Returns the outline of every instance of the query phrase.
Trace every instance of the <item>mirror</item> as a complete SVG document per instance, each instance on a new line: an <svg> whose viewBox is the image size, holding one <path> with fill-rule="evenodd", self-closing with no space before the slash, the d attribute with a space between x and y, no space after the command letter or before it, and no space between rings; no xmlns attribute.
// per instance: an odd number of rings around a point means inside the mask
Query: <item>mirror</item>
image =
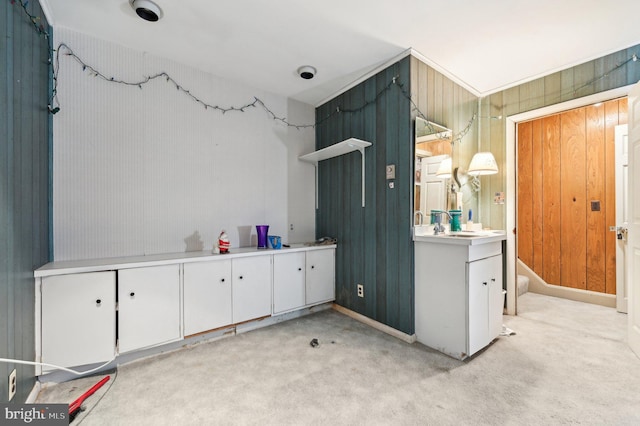
<svg viewBox="0 0 640 426"><path fill-rule="evenodd" d="M414 226L420 223L418 211L422 212L424 225L429 223L430 213L432 209L448 210L447 205L447 186L450 180L435 176L443 160L452 157L452 130L416 116L415 125L415 180L414 203Z"/></svg>

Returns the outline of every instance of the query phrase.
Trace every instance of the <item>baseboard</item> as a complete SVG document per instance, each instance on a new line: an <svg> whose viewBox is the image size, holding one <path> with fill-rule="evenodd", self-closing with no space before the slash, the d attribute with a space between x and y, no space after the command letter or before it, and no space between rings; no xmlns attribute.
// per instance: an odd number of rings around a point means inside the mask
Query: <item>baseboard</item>
<svg viewBox="0 0 640 426"><path fill-rule="evenodd" d="M393 328L349 309L334 303L332 308L337 311L369 326L392 336L408 343L414 343L416 340L416 334L410 335Z"/></svg>
<svg viewBox="0 0 640 426"><path fill-rule="evenodd" d="M616 307L616 296L614 295L560 286L547 283L525 264L519 260L517 262L517 273L528 277L530 281L528 291L534 293L542 294L581 302L594 304L614 308Z"/></svg>
<svg viewBox="0 0 640 426"><path fill-rule="evenodd" d="M35 403L42 387L41 383L37 380L36 380L32 389L27 398L25 402L27 404L31 404Z"/></svg>

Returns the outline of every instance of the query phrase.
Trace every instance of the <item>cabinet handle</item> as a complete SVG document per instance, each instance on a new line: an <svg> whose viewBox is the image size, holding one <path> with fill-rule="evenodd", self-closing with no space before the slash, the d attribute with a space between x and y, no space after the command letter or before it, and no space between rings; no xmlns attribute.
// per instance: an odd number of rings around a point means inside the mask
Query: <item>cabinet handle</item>
<svg viewBox="0 0 640 426"><path fill-rule="evenodd" d="M312 264L311 269L314 269L316 267L313 265Z"/></svg>
<svg viewBox="0 0 640 426"><path fill-rule="evenodd" d="M494 278L491 279L492 282L496 282L496 279Z"/></svg>
<svg viewBox="0 0 640 426"><path fill-rule="evenodd" d="M102 301L100 300L102 299L97 299L96 302L97 305L100 305Z"/></svg>
<svg viewBox="0 0 640 426"><path fill-rule="evenodd" d="M301 271L302 269L303 268L298 268L298 271Z"/></svg>
<svg viewBox="0 0 640 426"><path fill-rule="evenodd" d="M225 278L223 278L222 277L221 282L225 282Z"/></svg>
<svg viewBox="0 0 640 426"><path fill-rule="evenodd" d="M243 278L242 274L240 277L239 275L239 279L243 279Z"/></svg>
<svg viewBox="0 0 640 426"><path fill-rule="evenodd" d="M486 286L488 283L486 282L481 283Z"/></svg>
<svg viewBox="0 0 640 426"><path fill-rule="evenodd" d="M130 292L130 297L134 297L135 296L135 292Z"/></svg>

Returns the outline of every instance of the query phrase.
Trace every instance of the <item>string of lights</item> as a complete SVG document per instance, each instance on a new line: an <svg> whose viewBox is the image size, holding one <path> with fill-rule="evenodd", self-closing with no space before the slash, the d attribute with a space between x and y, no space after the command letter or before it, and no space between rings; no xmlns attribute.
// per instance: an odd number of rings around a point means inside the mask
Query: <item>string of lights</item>
<svg viewBox="0 0 640 426"><path fill-rule="evenodd" d="M224 115L228 112L244 112L250 108L260 107L274 120L296 129L314 128L324 123L336 115L346 113L351 114L359 112L372 105L377 103L393 86L397 86L403 95L408 99L417 115L426 120L431 131L438 132L429 125L429 120L424 113L420 110L410 94L405 89L398 76L394 77L387 85L377 92L374 98L366 101L358 107L349 109L337 107L321 119L312 124L291 124L285 117L277 116L259 97L253 97L253 100L242 105L225 107L206 102L186 88L167 73L161 72L143 78L138 81L128 81L105 74L83 60L66 43L60 43L56 50L52 46L52 38L45 28L42 20L28 11L29 0L10 0L11 5L20 5L37 33L47 40L49 55L49 62L52 66L52 85L48 107L50 114L55 114L60 111L60 105L58 99L58 77L60 69L60 54L73 58L81 67L91 75L112 83L130 86L137 86L140 90L146 84L158 79L163 79L206 109L220 112ZM577 88L572 88L573 94L606 78L632 61L635 62L639 59L635 53L632 56L601 75L590 80ZM475 111L467 124L463 129L452 136L451 143L461 142L471 129L478 115Z"/></svg>

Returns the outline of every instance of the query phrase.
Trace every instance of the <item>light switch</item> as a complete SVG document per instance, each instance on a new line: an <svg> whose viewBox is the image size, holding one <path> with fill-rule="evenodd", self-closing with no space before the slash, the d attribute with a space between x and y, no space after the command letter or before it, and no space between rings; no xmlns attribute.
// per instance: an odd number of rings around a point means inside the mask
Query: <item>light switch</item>
<svg viewBox="0 0 640 426"><path fill-rule="evenodd" d="M395 179L395 165L393 164L391 164L386 166L386 178L387 180L391 179Z"/></svg>

